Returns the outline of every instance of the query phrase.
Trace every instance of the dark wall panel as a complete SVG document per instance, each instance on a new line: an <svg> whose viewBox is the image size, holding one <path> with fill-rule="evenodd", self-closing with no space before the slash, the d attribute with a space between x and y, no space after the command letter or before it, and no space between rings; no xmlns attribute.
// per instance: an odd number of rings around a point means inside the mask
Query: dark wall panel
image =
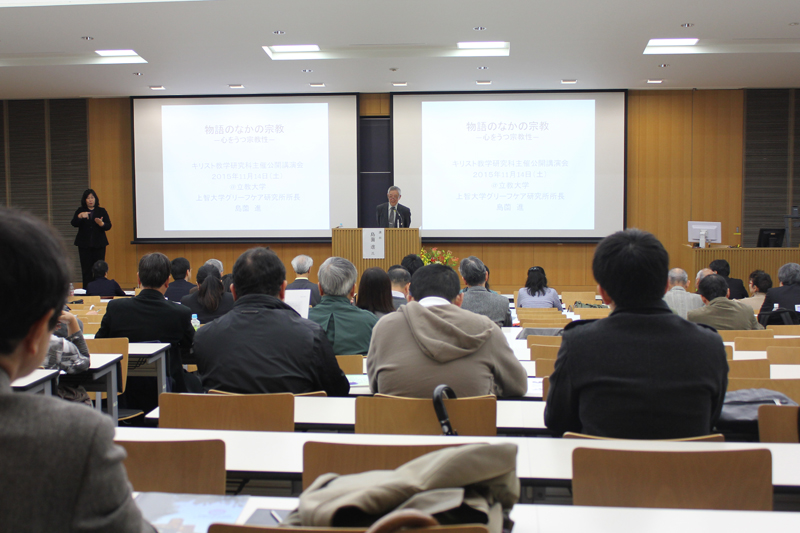
<svg viewBox="0 0 800 533"><path fill-rule="evenodd" d="M6 169L5 162L6 164L5 135L5 109L4 102L0 100L0 205L5 206L7 205L6 191Z"/></svg>
<svg viewBox="0 0 800 533"><path fill-rule="evenodd" d="M393 176L391 154L391 123L389 118L361 118L359 125L359 139L358 220L359 227L374 227L376 223L376 206L386 201L386 191L393 183Z"/></svg>
<svg viewBox="0 0 800 533"><path fill-rule="evenodd" d="M41 100L8 101L10 180L10 195L9 202L11 206L26 210L46 221L48 220L46 164L45 102Z"/></svg>

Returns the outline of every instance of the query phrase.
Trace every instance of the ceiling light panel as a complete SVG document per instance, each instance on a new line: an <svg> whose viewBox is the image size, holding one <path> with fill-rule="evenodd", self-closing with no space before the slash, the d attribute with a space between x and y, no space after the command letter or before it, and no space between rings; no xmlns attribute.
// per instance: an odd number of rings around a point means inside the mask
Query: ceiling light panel
<svg viewBox="0 0 800 533"><path fill-rule="evenodd" d="M649 47L654 46L693 46L698 43L699 39L695 38L669 38L667 39L650 39L647 46Z"/></svg>

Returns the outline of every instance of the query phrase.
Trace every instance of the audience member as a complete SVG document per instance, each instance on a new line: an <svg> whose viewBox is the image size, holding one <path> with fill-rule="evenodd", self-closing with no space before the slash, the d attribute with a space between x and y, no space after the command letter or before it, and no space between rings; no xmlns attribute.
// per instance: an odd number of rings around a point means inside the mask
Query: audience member
<svg viewBox="0 0 800 533"><path fill-rule="evenodd" d="M663 300L668 274L669 254L652 234L628 228L602 240L595 251L592 267L602 300L615 310L603 320L573 322L566 326L550 384L545 413L545 425L557 434L570 431L611 438L666 439L696 436L710 433L720 414L727 385L727 363L722 339L710 328L689 322L672 313Z"/></svg>
<svg viewBox="0 0 800 533"><path fill-rule="evenodd" d="M485 286L488 280L489 274L485 266L480 259L471 255L460 262L459 271L467 286L466 290L462 292L463 296L461 308L486 316L501 327L508 327L512 326L508 299L498 294L489 291Z"/></svg>
<svg viewBox="0 0 800 533"><path fill-rule="evenodd" d="M403 305L407 305L409 291L409 287L411 280L411 276L406 269L398 265L390 267L388 273L392 286L392 297L394 308L396 309Z"/></svg>
<svg viewBox="0 0 800 533"><path fill-rule="evenodd" d="M564 310L562 304L556 290L548 287L546 275L544 269L538 266L534 266L529 269L525 286L518 291L517 307L524 308L556 308L560 311Z"/></svg>
<svg viewBox="0 0 800 533"><path fill-rule="evenodd" d="M190 309L192 314L196 314L201 324L205 324L214 320L230 311L234 305L234 300L232 294L224 290L220 274L216 267L209 265L203 265L198 271L196 278L198 285L198 289L183 297L180 303Z"/></svg>
<svg viewBox="0 0 800 533"><path fill-rule="evenodd" d="M125 451L113 443L114 427L108 416L87 408L40 394L12 393L11 382L29 374L42 364L48 351L50 335L57 324L66 300L69 277L62 240L45 224L30 216L12 210L0 209L0 251L5 259L0 264L0 282L4 299L0 331L0 469L0 531L72 532L155 532L144 520L132 497L123 462Z"/></svg>
<svg viewBox="0 0 800 533"><path fill-rule="evenodd" d="M688 292L689 284L688 274L683 269L677 268L673 268L668 275L668 290L663 299L672 311L686 320L688 311L695 309L701 308L704 304L702 299L699 295Z"/></svg>
<svg viewBox="0 0 800 533"><path fill-rule="evenodd" d="M275 253L265 248L253 248L242 254L233 267L233 295L235 302L233 310L198 330L194 350L204 388L237 393L269 393L290 392L296 394L323 390L330 396L346 396L349 391L349 382L339 367L325 333L317 324L299 316L295 310L283 302L286 285L284 265Z"/></svg>
<svg viewBox="0 0 800 533"><path fill-rule="evenodd" d="M172 344L171 348L167 355L167 371L172 382L172 392L186 392L196 388L192 378L187 385L182 366L182 358L187 357L191 348L195 331L191 324L191 309L172 303L164 298L169 279L171 266L169 259L161 253L151 253L143 256L138 265L138 279L143 289L135 298L116 299L109 302L96 338L126 337L131 342L157 341ZM154 378L142 378L134 379L130 378L125 395L131 397L132 406L145 410L156 407L157 395L146 390L155 383Z"/></svg>
<svg viewBox="0 0 800 533"><path fill-rule="evenodd" d="M773 284L771 276L762 270L756 270L749 275L749 290L752 296L741 300L741 302L747 304L755 310L760 310L764 302L767 291L772 288Z"/></svg>
<svg viewBox="0 0 800 533"><path fill-rule="evenodd" d="M369 348L373 328L378 319L374 314L351 304L358 276L355 266L349 261L340 257L330 257L320 266L318 273L321 302L309 311L309 319L319 324L326 333L336 355L366 354Z"/></svg>
<svg viewBox="0 0 800 533"><path fill-rule="evenodd" d="M800 312L800 264L794 263L786 263L778 270L779 287L769 289L766 295L759 313L759 321L764 325L767 315L762 319L763 314L773 311L776 307L781 308L796 312Z"/></svg>
<svg viewBox="0 0 800 533"><path fill-rule="evenodd" d="M107 277L109 268L108 263L102 260L97 260L92 267L92 273L94 277L93 281L89 283L86 289L86 296L127 296L116 281Z"/></svg>
<svg viewBox="0 0 800 533"><path fill-rule="evenodd" d="M425 266L420 256L416 254L409 254L403 258L401 262L401 266L407 270L411 276L420 268Z"/></svg>
<svg viewBox="0 0 800 533"><path fill-rule="evenodd" d="M174 281L170 283L165 293L166 299L179 303L183 297L189 294L197 286L190 282L191 274L191 267L189 262L186 258L178 257L171 261L171 273Z"/></svg>
<svg viewBox="0 0 800 533"><path fill-rule="evenodd" d="M721 275L712 274L702 279L698 287L698 292L705 306L700 308L689 311L687 317L689 321L707 325L719 330L745 330L764 329L757 321L751 307L738 301L728 299L730 290L725 279Z"/></svg>
<svg viewBox="0 0 800 533"><path fill-rule="evenodd" d="M214 266L219 272L221 276L224 276L223 264L220 260L212 258L206 261L205 264L206 265Z"/></svg>
<svg viewBox="0 0 800 533"><path fill-rule="evenodd" d="M356 306L360 308L372 312L378 319L395 310L392 299L392 286L388 274L378 267L373 267L365 270L362 275L359 284L356 301Z"/></svg>
<svg viewBox="0 0 800 533"><path fill-rule="evenodd" d="M711 262L709 266L713 273L722 276L730 289L730 299L742 299L747 297L747 292L741 279L729 278L730 270L729 262L723 259L719 259Z"/></svg>
<svg viewBox="0 0 800 533"><path fill-rule="evenodd" d="M367 359L367 367L371 392L407 397L430 398L436 386L447 383L459 397L494 394L498 396L523 396L527 390L527 373L515 356L500 328L489 318L460 308L462 298L458 276L450 267L433 263L418 270L412 277L410 289L413 300L379 321L375 328Z"/></svg>
<svg viewBox="0 0 800 533"><path fill-rule="evenodd" d="M292 267L296 274L295 280L287 286L286 290L310 290L310 300L309 302L312 307L318 304L321 298L319 291L318 285L310 281L308 277L310 270L313 265L313 259L306 255L297 255L291 262Z"/></svg>
<svg viewBox="0 0 800 533"><path fill-rule="evenodd" d="M696 276L695 283L695 287L696 289L699 285L700 281L705 277L708 275L714 274L712 270L708 268L704 268L700 270L699 270Z"/></svg>
<svg viewBox="0 0 800 533"><path fill-rule="evenodd" d="M231 293L231 287L233 283L233 278L232 274L229 273L222 276L222 281L224 290L228 293Z"/></svg>

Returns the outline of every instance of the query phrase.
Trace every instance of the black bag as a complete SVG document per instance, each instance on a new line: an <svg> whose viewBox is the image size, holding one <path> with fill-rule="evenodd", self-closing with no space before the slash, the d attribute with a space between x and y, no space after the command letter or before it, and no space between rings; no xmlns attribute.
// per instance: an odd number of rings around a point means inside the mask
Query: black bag
<svg viewBox="0 0 800 533"><path fill-rule="evenodd" d="M778 308L771 311L767 311L760 313L758 319L760 324L765 327L769 325L796 325L800 324L800 314L792 310L784 308Z"/></svg>
<svg viewBox="0 0 800 533"><path fill-rule="evenodd" d="M722 411L717 426L717 430L758 435L758 409L760 405L782 405L795 406L799 405L783 393L766 389L742 389L726 392Z"/></svg>

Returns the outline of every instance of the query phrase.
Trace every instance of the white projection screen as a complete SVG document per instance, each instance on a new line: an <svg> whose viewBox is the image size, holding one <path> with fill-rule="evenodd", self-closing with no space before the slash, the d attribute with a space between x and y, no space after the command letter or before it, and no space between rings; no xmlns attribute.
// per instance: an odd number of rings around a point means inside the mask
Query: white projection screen
<svg viewBox="0 0 800 533"><path fill-rule="evenodd" d="M332 226L355 227L357 223L357 107L355 95L325 95L319 96L187 98L133 98L133 121L136 241L268 239L330 239Z"/></svg>
<svg viewBox="0 0 800 533"><path fill-rule="evenodd" d="M422 238L568 240L596 240L623 229L625 219L625 91L599 92L449 94L394 94L392 103L394 163L394 181L402 190L401 203L412 209L412 227L419 227Z"/></svg>

